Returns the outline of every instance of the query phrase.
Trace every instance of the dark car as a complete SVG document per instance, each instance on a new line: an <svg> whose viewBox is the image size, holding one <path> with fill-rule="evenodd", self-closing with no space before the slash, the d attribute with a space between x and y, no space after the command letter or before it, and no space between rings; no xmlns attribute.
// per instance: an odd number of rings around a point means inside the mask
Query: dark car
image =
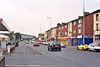
<svg viewBox="0 0 100 67"><path fill-rule="evenodd" d="M48 51L49 51L52 50L50 51L57 50L61 51L61 46L60 42L56 41L51 42L48 46Z"/></svg>

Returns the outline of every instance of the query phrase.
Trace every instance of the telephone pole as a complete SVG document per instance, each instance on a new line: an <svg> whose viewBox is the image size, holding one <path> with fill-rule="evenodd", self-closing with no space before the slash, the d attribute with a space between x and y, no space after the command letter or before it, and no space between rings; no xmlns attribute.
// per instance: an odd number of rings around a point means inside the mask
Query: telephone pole
<svg viewBox="0 0 100 67"><path fill-rule="evenodd" d="M84 19L85 21L85 15L84 17L85 13L84 15L85 11L85 0L83 0L83 44L85 44L85 23Z"/></svg>

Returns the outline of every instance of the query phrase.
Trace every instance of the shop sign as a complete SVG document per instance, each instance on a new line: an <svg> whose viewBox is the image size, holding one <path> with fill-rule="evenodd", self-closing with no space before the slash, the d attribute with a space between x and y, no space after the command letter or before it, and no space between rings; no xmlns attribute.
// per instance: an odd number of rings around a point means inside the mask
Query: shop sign
<svg viewBox="0 0 100 67"><path fill-rule="evenodd" d="M93 36L91 35L84 35L85 38L93 38Z"/></svg>
<svg viewBox="0 0 100 67"><path fill-rule="evenodd" d="M73 38L77 38L77 36L72 36L74 37L70 37Z"/></svg>
<svg viewBox="0 0 100 67"><path fill-rule="evenodd" d="M82 35L78 36L76 37L78 38L82 38Z"/></svg>
<svg viewBox="0 0 100 67"><path fill-rule="evenodd" d="M100 35L100 31L95 31L95 35Z"/></svg>

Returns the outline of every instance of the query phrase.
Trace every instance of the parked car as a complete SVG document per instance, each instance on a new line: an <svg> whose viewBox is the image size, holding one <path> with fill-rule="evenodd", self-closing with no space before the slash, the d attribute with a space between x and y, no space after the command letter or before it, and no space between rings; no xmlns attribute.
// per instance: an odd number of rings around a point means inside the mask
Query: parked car
<svg viewBox="0 0 100 67"><path fill-rule="evenodd" d="M60 42L56 41L51 42L48 46L48 51L49 51L52 50L50 51L57 50L61 51L61 46Z"/></svg>
<svg viewBox="0 0 100 67"><path fill-rule="evenodd" d="M65 48L67 46L65 44L61 43L60 43L62 48Z"/></svg>
<svg viewBox="0 0 100 67"><path fill-rule="evenodd" d="M40 46L40 43L39 42L35 42L34 41L33 46Z"/></svg>
<svg viewBox="0 0 100 67"><path fill-rule="evenodd" d="M15 45L17 43L13 41L6 41L6 44L9 45Z"/></svg>
<svg viewBox="0 0 100 67"><path fill-rule="evenodd" d="M49 43L47 42L42 42L42 45L49 45Z"/></svg>
<svg viewBox="0 0 100 67"><path fill-rule="evenodd" d="M87 44L83 44L85 45L81 45L77 46L77 50L88 50L89 48Z"/></svg>
<svg viewBox="0 0 100 67"><path fill-rule="evenodd" d="M96 43L93 43L89 44L89 51L100 51L100 44Z"/></svg>

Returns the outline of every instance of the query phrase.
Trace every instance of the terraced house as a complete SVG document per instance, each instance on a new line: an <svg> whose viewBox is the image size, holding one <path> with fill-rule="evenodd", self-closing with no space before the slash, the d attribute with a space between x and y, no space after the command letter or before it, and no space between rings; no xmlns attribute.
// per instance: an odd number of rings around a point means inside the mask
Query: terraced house
<svg viewBox="0 0 100 67"><path fill-rule="evenodd" d="M58 41L65 43L66 45L70 45L75 46L83 44L89 44L95 42L100 43L100 9L98 10L97 10L91 13L86 12L85 11L84 16L80 16L76 19L69 22L64 23L60 24L57 24L57 28L56 26L57 29L57 33L56 31L57 36L58 37L56 37ZM50 33L49 34L50 36Z"/></svg>
<svg viewBox="0 0 100 67"><path fill-rule="evenodd" d="M94 42L100 43L100 10L96 10L98 11L93 12L93 14L94 20L93 18L94 22L93 20L94 24L93 23L94 26L93 30L94 34Z"/></svg>

